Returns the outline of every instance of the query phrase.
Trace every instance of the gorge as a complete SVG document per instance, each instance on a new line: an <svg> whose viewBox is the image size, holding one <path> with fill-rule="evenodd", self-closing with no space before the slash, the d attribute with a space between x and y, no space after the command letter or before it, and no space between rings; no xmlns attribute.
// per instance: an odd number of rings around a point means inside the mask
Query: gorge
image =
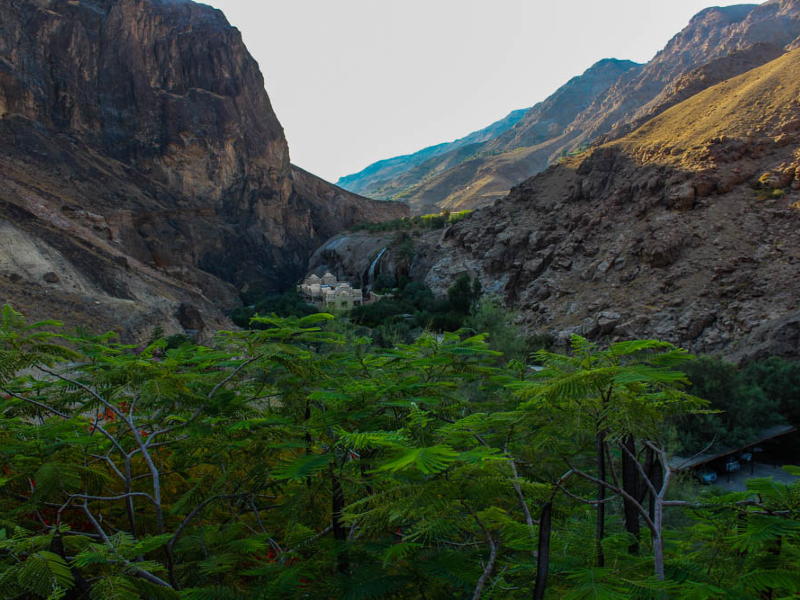
<svg viewBox="0 0 800 600"><path fill-rule="evenodd" d="M241 292L262 293L286 289L302 276L307 258L324 239L356 223L398 217L408 212L403 204L372 201L341 190L291 164L286 139L268 98L258 66L221 12L197 3L154 0L27 0L0 3L0 241L0 288L4 300L38 317L59 313L67 321L120 332L140 340L159 322L170 332L189 330L210 334L227 323L223 311L238 305Z"/></svg>

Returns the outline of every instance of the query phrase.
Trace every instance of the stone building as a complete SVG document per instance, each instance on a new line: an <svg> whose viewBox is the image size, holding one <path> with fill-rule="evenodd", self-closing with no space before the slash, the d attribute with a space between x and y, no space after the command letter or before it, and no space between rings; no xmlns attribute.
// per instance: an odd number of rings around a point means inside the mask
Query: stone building
<svg viewBox="0 0 800 600"><path fill-rule="evenodd" d="M349 283L340 281L337 277L328 272L321 278L313 274L306 278L297 288L299 294L307 301L321 308L347 310L364 303L363 290L354 288Z"/></svg>

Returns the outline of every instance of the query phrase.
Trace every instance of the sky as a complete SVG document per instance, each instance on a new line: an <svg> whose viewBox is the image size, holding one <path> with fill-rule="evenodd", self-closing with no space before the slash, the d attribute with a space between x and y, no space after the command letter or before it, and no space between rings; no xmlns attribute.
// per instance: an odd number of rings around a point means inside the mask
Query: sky
<svg viewBox="0 0 800 600"><path fill-rule="evenodd" d="M709 6L743 3L722 0L428 0L200 0L224 11L230 23L241 30L245 43L260 65L270 99L287 136L292 162L332 182L378 160L412 152L437 143L451 141L494 122L515 109L530 107L602 58L616 58L647 62L699 11Z"/></svg>

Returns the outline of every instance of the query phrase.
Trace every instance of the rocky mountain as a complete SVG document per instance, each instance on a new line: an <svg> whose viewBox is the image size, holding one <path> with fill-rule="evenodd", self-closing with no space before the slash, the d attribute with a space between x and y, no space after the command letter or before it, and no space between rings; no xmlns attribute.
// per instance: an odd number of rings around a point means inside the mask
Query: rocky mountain
<svg viewBox="0 0 800 600"><path fill-rule="evenodd" d="M65 320L119 330L135 338L147 335L154 325L163 324L167 331L212 330L225 323L222 310L238 303L239 291L277 290L292 284L303 272L308 257L323 240L357 222L393 218L408 213L402 205L369 200L339 189L291 165L284 132L271 106L258 65L245 48L240 35L217 10L187 0L20 0L0 3L0 235L0 298L36 316L62 315Z"/></svg>
<svg viewBox="0 0 800 600"><path fill-rule="evenodd" d="M791 51L761 66L713 86L669 108L625 136L568 159L515 187L505 198L445 230L412 235L413 259L389 233L374 236L346 234L324 244L312 259L312 266L330 265L358 276L383 248L387 247L374 271L412 274L442 294L461 272L480 278L485 290L505 300L528 330L553 332L563 343L573 332L595 339L659 338L675 342L695 352L715 352L740 361L772 355L800 357L800 165L800 50Z"/></svg>
<svg viewBox="0 0 800 600"><path fill-rule="evenodd" d="M481 203L461 202L460 198L466 194L471 197L489 193L495 198L495 192L508 192L509 182L516 183L532 168L519 165L521 157L516 155L513 163L494 160L508 147L522 147L521 144L535 145L560 135L565 127L597 97L629 70L640 67L635 62L606 59L598 62L581 75L570 80L547 99L526 111L513 126L486 139L482 143L455 148L430 158L392 179L383 179L377 189L366 189L362 192L374 197L391 197L408 202L415 213L435 212L442 208L470 207ZM492 187L494 191L486 190L483 166L488 163L497 167L492 173L509 180Z"/></svg>
<svg viewBox="0 0 800 600"><path fill-rule="evenodd" d="M391 182L395 179L431 159L467 148L467 154L477 151L481 144L502 134L516 125L525 115L528 109L514 110L503 118L480 130L451 142L428 147L412 154L395 157L373 163L358 173L342 177L337 181L337 185L352 192L366 195L373 198L390 199L398 193L397 187Z"/></svg>
<svg viewBox="0 0 800 600"><path fill-rule="evenodd" d="M466 162L446 155L437 159L446 166L441 169L415 170L416 178L407 177L386 184L402 191L398 194L418 212L430 212L444 208L452 210L487 205L506 194L512 186L539 172L570 152L625 135L647 119L714 84L764 64L797 43L800 32L800 2L796 0L770 0L764 3L710 8L699 13L646 65L628 68L577 111L564 110L567 121L550 121L547 115L538 115L536 106L512 129L487 143ZM559 110L558 92L543 104L551 103L554 109Z"/></svg>

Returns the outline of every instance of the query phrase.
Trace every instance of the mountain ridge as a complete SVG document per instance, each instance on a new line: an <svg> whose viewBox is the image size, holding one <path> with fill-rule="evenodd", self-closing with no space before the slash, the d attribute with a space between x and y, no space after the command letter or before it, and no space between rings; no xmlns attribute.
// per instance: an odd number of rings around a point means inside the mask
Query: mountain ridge
<svg viewBox="0 0 800 600"><path fill-rule="evenodd" d="M524 118L515 128L486 144L486 152L473 165L463 165L458 161L434 174L430 169L424 176L399 178L394 186L403 190L402 199L410 203L416 212L463 209L486 205L503 196L514 185L541 171L564 155L587 146L623 136L647 119L688 96L722 80L763 64L776 57L777 52L790 48L800 37L800 4L795 0L771 0L765 3L706 8L697 14L644 66L624 72L604 93L599 95L569 123L545 140L538 138L523 141L520 131ZM740 62L730 61L726 64L722 59L738 54ZM528 124L534 128L547 125L534 121ZM708 64L707 73L697 72ZM440 162L447 163L447 157L440 157Z"/></svg>
<svg viewBox="0 0 800 600"><path fill-rule="evenodd" d="M469 145L481 143L490 139L494 136L513 127L524 115L528 109L519 109L511 112L504 117L481 129L466 135L451 142L445 142L424 148L416 152L377 161L369 165L359 172L339 178L335 184L355 193L367 193L379 199L389 199L390 195L380 194L383 187L392 176L399 176L418 165L428 160Z"/></svg>

